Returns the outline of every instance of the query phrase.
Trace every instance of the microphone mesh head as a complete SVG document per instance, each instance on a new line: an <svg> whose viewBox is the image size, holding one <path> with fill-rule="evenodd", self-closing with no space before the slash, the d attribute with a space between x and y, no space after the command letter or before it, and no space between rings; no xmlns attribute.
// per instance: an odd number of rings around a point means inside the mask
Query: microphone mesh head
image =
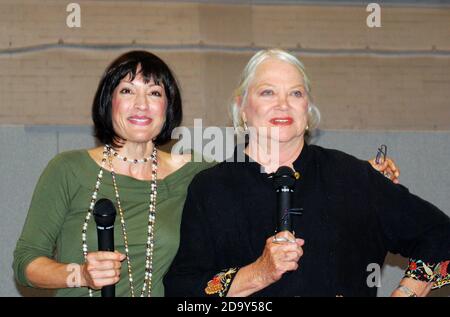
<svg viewBox="0 0 450 317"><path fill-rule="evenodd" d="M292 189L294 187L296 179L294 169L293 171L290 167L284 166L280 166L276 172L273 177L273 184L275 189L278 189L282 187L287 187Z"/></svg>
<svg viewBox="0 0 450 317"><path fill-rule="evenodd" d="M114 225L114 223L116 216L116 210L114 205L111 200L103 198L97 201L94 207L93 214L97 225L104 226L106 227Z"/></svg>

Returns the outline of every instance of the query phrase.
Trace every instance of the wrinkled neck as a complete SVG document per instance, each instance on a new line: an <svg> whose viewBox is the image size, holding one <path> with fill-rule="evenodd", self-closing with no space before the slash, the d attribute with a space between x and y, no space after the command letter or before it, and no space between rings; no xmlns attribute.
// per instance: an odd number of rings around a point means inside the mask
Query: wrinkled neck
<svg viewBox="0 0 450 317"><path fill-rule="evenodd" d="M298 137L289 142L274 142L268 141L266 146L265 142L259 142L254 139L250 138L248 145L245 150L246 154L255 161L262 165L267 173L275 172L280 166L287 166L293 168L293 162L299 157L304 145L304 137Z"/></svg>

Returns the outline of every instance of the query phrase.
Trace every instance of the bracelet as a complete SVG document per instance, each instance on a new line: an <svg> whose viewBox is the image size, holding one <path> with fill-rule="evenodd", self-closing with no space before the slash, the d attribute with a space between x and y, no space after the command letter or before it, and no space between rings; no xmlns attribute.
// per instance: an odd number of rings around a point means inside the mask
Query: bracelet
<svg viewBox="0 0 450 317"><path fill-rule="evenodd" d="M399 285L396 289L407 295L407 297L417 297L417 294L409 288L408 287L403 285Z"/></svg>

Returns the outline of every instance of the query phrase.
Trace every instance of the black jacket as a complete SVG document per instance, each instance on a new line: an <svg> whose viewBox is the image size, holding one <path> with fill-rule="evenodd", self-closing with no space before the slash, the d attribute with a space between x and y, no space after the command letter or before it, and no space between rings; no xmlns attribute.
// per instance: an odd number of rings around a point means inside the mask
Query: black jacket
<svg viewBox="0 0 450 317"><path fill-rule="evenodd" d="M293 226L296 236L305 240L304 254L299 261L299 268L295 271L286 273L279 281L253 295L256 296L376 296L377 288L367 286L367 278L372 271L367 266L372 263L382 265L388 251L412 258L436 262L450 259L450 218L431 204L410 193L404 186L394 184L366 163L342 152L306 144L293 167L301 174L295 188L293 207L304 208L303 216L293 216ZM262 254L266 239L274 234L276 227L276 194L273 188L272 181L256 162L249 162L249 157L245 156L246 162L223 162L196 175L189 187L182 218L180 246L176 257L164 281L166 296L205 296L205 288L214 275L227 268L244 266L254 261Z"/></svg>

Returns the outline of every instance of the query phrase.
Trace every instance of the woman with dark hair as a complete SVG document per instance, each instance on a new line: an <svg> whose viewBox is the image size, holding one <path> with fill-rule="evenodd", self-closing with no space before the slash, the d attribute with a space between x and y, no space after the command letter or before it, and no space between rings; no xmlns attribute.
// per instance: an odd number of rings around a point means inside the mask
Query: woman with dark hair
<svg viewBox="0 0 450 317"><path fill-rule="evenodd" d="M106 285L116 284L116 296L164 296L162 278L173 258L178 247L180 218L187 186L195 174L211 164L189 162L191 154L171 155L155 148L170 141L171 131L180 124L182 117L182 106L178 85L168 66L157 56L145 51L133 51L120 56L106 70L100 82L93 102L92 113L96 137L102 146L88 150L76 150L59 154L50 162L41 176L35 190L27 218L14 254L14 271L19 282L32 287L58 289L56 296L99 296L98 289ZM113 201L118 208L115 230L115 252L93 252L97 247L97 233L91 215L95 202L102 197Z"/></svg>

